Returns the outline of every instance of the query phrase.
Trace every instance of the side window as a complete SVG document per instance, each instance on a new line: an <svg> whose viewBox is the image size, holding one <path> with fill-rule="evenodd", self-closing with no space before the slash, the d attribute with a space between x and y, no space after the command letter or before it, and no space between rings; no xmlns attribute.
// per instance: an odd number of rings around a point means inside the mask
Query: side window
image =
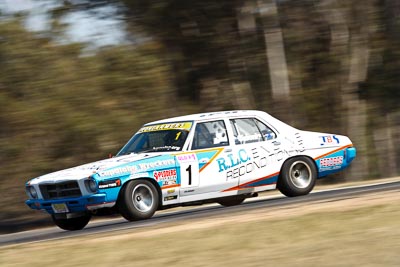
<svg viewBox="0 0 400 267"><path fill-rule="evenodd" d="M235 144L243 144L256 142L263 141L263 138L256 124L253 119L233 119L235 120L231 120L235 137Z"/></svg>
<svg viewBox="0 0 400 267"><path fill-rule="evenodd" d="M265 141L266 140L271 140L276 138L277 137L275 132L273 130L263 123L256 119L255 120L255 121Z"/></svg>
<svg viewBox="0 0 400 267"><path fill-rule="evenodd" d="M261 122L255 119L248 118L244 119L235 119L231 120L231 122L235 139L235 144L244 144L258 142L272 139L276 137L275 133L267 126Z"/></svg>
<svg viewBox="0 0 400 267"><path fill-rule="evenodd" d="M222 146L228 146L229 144L228 138L224 121L220 120L218 121L206 122L197 124L195 129L193 141L192 145L192 149L199 149L215 147Z"/></svg>

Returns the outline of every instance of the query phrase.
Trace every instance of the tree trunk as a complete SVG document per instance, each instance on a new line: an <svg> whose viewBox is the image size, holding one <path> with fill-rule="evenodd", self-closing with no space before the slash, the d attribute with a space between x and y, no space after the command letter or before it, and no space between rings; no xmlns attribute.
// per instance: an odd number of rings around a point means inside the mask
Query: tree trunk
<svg viewBox="0 0 400 267"><path fill-rule="evenodd" d="M283 39L282 32L280 25L277 7L275 0L259 0L257 2L260 15L262 19L265 43L266 45L266 54L269 66L272 94L272 98L275 100L288 100L290 96L289 80Z"/></svg>
<svg viewBox="0 0 400 267"><path fill-rule="evenodd" d="M262 22L266 52L269 70L269 76L271 84L272 98L271 104L274 108L268 111L272 113L272 114L280 119L292 124L294 123L293 109L291 104L290 93L290 88L287 64L282 31L280 25L277 6L275 0L257 0L258 11Z"/></svg>
<svg viewBox="0 0 400 267"><path fill-rule="evenodd" d="M259 0L257 3L259 12L262 19L265 43L266 45L266 54L269 66L272 94L272 98L275 100L289 100L290 94L289 82L287 66L282 32L280 25L277 7L275 0Z"/></svg>

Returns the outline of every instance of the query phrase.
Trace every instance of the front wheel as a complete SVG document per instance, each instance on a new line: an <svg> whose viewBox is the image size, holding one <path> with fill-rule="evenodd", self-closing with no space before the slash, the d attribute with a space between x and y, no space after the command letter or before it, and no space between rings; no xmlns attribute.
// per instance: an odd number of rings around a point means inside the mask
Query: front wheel
<svg viewBox="0 0 400 267"><path fill-rule="evenodd" d="M315 164L313 160L307 157L296 157L288 160L284 163L282 168L280 177L279 177L277 186L281 193L289 197L304 195L308 194L313 188L315 184L317 176L317 170Z"/></svg>
<svg viewBox="0 0 400 267"><path fill-rule="evenodd" d="M62 219L58 218L54 215L52 215L52 219L55 224L60 228L64 230L74 231L76 230L80 230L82 229L87 225L91 218L91 215L87 214L87 215L67 219L63 218Z"/></svg>
<svg viewBox="0 0 400 267"><path fill-rule="evenodd" d="M122 189L119 201L118 202L118 207L121 214L124 218L130 221L145 219L152 217L158 207L159 199L159 195L156 188L150 181L146 180L134 180L130 182Z"/></svg>

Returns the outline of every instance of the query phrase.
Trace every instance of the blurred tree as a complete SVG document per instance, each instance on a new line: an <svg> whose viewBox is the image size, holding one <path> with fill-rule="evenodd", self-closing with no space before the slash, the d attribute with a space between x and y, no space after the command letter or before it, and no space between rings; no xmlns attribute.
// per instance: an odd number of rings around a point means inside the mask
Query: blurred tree
<svg viewBox="0 0 400 267"><path fill-rule="evenodd" d="M345 111L343 118L347 121L343 125L345 130L353 139L361 156L357 163L352 165L352 172L350 177L354 179L360 179L368 174L368 162L366 157L364 156L367 150L366 135L366 119L367 113L365 101L361 100L358 95L360 83L365 81L368 68L369 50L369 34L374 34L371 31L371 26L375 26L374 18L373 1L366 1L362 6L351 2L343 4L337 1L323 1L320 5L320 10L324 13L329 25L331 34L331 41L330 48L332 55L340 61L341 68L337 73L336 77L340 82L338 90L341 94L341 104ZM362 23L359 18L363 18L366 23Z"/></svg>
<svg viewBox="0 0 400 267"><path fill-rule="evenodd" d="M23 208L23 184L29 178L60 169L104 158L110 153L115 153L144 121L163 118L171 105L169 96L172 92L169 67L158 56L159 46L154 42L148 42L140 46L121 46L104 48L96 54L83 56L83 44L60 45L48 38L41 37L24 29L22 25L22 19L0 22L0 177L14 182L0 183L0 190L2 198L0 218L19 208Z"/></svg>
<svg viewBox="0 0 400 267"><path fill-rule="evenodd" d="M253 94L247 80L241 47L241 42L236 19L236 7L238 3L234 1L209 1L191 2L181 0L167 1L152 0L148 1L127 1L123 1L127 9L128 19L132 25L140 25L163 43L169 55L169 59L174 69L178 95L198 102L202 105L204 110L216 110L233 107L236 103L242 108L251 108L252 102L243 103ZM238 98L240 102L232 102Z"/></svg>
<svg viewBox="0 0 400 267"><path fill-rule="evenodd" d="M262 21L263 28L266 47L266 55L269 64L272 93L272 98L275 99L286 100L290 98L290 92L288 72L283 38L277 6L275 0L258 0L257 5Z"/></svg>

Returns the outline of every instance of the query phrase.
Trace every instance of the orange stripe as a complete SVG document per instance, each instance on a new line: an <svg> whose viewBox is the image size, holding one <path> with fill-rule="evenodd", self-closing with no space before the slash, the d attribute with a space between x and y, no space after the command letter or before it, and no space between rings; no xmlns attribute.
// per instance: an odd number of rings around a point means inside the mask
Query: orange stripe
<svg viewBox="0 0 400 267"><path fill-rule="evenodd" d="M174 184L176 185L168 185L161 187L162 190L172 188L179 187L182 185L178 184Z"/></svg>
<svg viewBox="0 0 400 267"><path fill-rule="evenodd" d="M319 156L313 159L316 160L317 160L324 157L339 151L349 147L353 147L353 144L349 144L351 145L347 145L339 148L332 151Z"/></svg>
<svg viewBox="0 0 400 267"><path fill-rule="evenodd" d="M219 151L203 166L202 167L199 171L200 172L204 170L219 154L225 149L223 148L218 148ZM207 152L207 150L205 151L200 151L203 152Z"/></svg>

